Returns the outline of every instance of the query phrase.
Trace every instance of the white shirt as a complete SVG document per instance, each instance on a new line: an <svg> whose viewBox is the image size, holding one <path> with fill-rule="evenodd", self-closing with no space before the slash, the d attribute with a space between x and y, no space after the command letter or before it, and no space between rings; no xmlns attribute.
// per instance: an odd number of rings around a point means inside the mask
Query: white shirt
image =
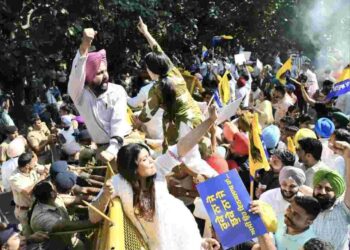
<svg viewBox="0 0 350 250"><path fill-rule="evenodd" d="M290 204L290 202L284 199L281 193L281 188L274 188L262 193L259 199L260 200L271 205L276 214L277 217L282 216L284 215L285 211L288 207Z"/></svg>
<svg viewBox="0 0 350 250"><path fill-rule="evenodd" d="M245 87L237 88L236 89L235 93L236 99L242 98L240 97L243 97L242 104L243 107L248 107L249 105L249 94L250 92L248 88L246 87L248 86L243 86Z"/></svg>
<svg viewBox="0 0 350 250"><path fill-rule="evenodd" d="M161 108L159 108L150 121L144 123L145 127L146 127L147 137L151 139L163 139L164 137L162 124L164 110ZM130 98L128 98L128 104L133 107L137 107L141 105L143 103L148 101L148 95L150 90L154 83L150 83L145 86L142 87L136 97Z"/></svg>
<svg viewBox="0 0 350 250"><path fill-rule="evenodd" d="M324 168L329 168L329 167L325 165L322 161L318 161L316 164L309 168L306 168L304 164L302 165L302 169L304 170L306 178L306 180L304 184L305 185L310 187L313 188L313 179L314 175L319 169Z"/></svg>
<svg viewBox="0 0 350 250"><path fill-rule="evenodd" d="M1 168L1 172L3 185L5 192L7 192L11 191L11 189L9 179L18 166L18 157L16 157L8 160L2 164Z"/></svg>
<svg viewBox="0 0 350 250"><path fill-rule="evenodd" d="M292 105L293 105L293 101L291 97L286 93L284 97L279 101L276 103L272 104L275 110L275 122L277 123L285 116L287 112L289 107Z"/></svg>
<svg viewBox="0 0 350 250"><path fill-rule="evenodd" d="M67 130L61 129L59 130L59 134L60 134L64 137L65 141L66 142L62 144L65 145L66 145L76 141L75 137L73 136L74 130L72 126Z"/></svg>
<svg viewBox="0 0 350 250"><path fill-rule="evenodd" d="M317 79L316 74L312 72L312 71L308 69L304 74L307 76L307 80L305 85L306 85L308 94L311 98L319 88Z"/></svg>
<svg viewBox="0 0 350 250"><path fill-rule="evenodd" d="M135 108L142 105L143 103L143 102L147 101L148 97L149 90L150 90L153 85L153 83L150 83L142 87L137 95L137 96L131 98L130 96L127 101L127 102L130 106Z"/></svg>
<svg viewBox="0 0 350 250"><path fill-rule="evenodd" d="M93 141L98 144L110 144L106 150L116 156L120 146L116 140L110 138L117 136L122 138L131 132L131 126L126 122L127 112L127 96L126 92L122 86L109 83L107 91L97 97L95 95L86 85L85 87L86 66L87 56L81 56L78 50L73 62L72 69L70 74L68 86L68 92L80 114L83 116L86 126Z"/></svg>

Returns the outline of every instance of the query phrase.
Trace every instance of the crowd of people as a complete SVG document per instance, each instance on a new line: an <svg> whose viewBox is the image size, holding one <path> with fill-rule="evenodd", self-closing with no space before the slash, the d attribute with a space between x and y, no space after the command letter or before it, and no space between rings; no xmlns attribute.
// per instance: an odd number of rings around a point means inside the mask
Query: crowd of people
<svg viewBox="0 0 350 250"><path fill-rule="evenodd" d="M1 101L0 122L3 139L0 146L1 192L12 193L13 200L0 200L12 205L17 222L0 221L0 249L96 249L96 233L105 219L111 201L119 197L124 213L150 250L220 249L220 240L214 230L195 185L231 170L237 170L248 192L251 182L249 156L252 146L249 138L253 117L257 113L263 145L271 170L259 170L254 177L254 187L250 212L265 218L263 205L268 204L272 209L277 222L274 228L266 225L270 232L231 249L305 249L342 250L349 249L350 221L350 91L331 100L327 97L342 71L348 63L339 58L339 66L329 65L330 69L318 74L313 73L311 60L304 56L289 55L294 64L280 76L280 69L284 67L277 53L275 61L260 67L256 61L247 61L240 65L231 58L205 53L193 57L192 66L175 65L162 49L140 18L137 28L152 50L143 58L148 76L137 77L137 94L131 97L127 87L109 82L106 50L90 51L96 32L91 28L85 29L71 68L66 95L53 84L46 90L46 103L38 99L34 104L30 125L25 133L19 133L16 122L11 117L11 98L4 95ZM220 124L216 123L221 107L238 99L242 99L239 110L231 118ZM229 83L223 95L220 88L224 77Z"/></svg>

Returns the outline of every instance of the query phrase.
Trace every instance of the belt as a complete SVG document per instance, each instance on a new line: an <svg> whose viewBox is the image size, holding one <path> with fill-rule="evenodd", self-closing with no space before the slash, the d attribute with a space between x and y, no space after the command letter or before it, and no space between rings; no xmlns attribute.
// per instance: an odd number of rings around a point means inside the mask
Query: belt
<svg viewBox="0 0 350 250"><path fill-rule="evenodd" d="M16 209L17 208L20 210L29 210L29 207L21 206L16 205Z"/></svg>

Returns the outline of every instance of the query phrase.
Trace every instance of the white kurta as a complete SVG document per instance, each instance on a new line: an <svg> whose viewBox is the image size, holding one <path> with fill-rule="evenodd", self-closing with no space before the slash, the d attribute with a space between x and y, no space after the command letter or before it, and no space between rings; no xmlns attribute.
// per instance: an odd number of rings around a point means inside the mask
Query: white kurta
<svg viewBox="0 0 350 250"><path fill-rule="evenodd" d="M192 214L186 207L182 201L176 198L169 193L165 177L171 170L174 167L180 163L176 158L172 156L167 152L156 159L157 176L155 180L155 213L153 222L148 222L143 219L137 218L134 213L133 202L133 193L131 185L119 174L113 177L112 181L115 191L114 197L119 196L122 202L123 208L126 214L137 228L147 243L151 250L200 250L202 240L196 223ZM176 145L169 148L176 156L177 154Z"/></svg>

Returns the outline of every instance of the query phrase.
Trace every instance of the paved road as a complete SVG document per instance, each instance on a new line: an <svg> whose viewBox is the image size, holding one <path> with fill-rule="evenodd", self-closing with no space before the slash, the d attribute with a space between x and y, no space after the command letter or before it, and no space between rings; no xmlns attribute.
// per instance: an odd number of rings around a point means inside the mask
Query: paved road
<svg viewBox="0 0 350 250"><path fill-rule="evenodd" d="M12 193L13 192L9 192L5 193L0 193L0 221L8 223L19 223L16 219L14 215L14 209L15 207L11 205L11 201L13 200Z"/></svg>

